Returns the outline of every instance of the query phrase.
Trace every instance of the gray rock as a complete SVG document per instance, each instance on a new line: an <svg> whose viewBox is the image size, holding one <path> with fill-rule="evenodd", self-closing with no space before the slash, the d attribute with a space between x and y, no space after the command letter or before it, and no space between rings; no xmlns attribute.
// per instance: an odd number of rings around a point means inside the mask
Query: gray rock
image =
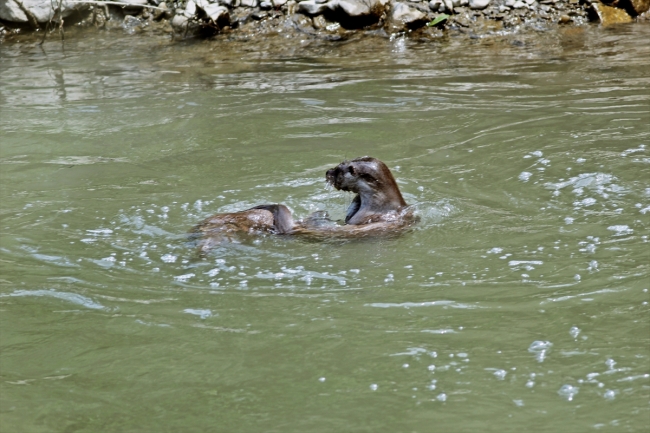
<svg viewBox="0 0 650 433"><path fill-rule="evenodd" d="M490 1L491 0L469 0L469 7L472 9L484 9L489 5Z"/></svg>
<svg viewBox="0 0 650 433"><path fill-rule="evenodd" d="M262 1L261 1L259 6L260 8L265 10L272 9L273 7L273 3L269 0L264 0Z"/></svg>
<svg viewBox="0 0 650 433"><path fill-rule="evenodd" d="M390 28L394 31L399 31L421 27L426 23L428 17L424 13L402 2L394 2L391 7L390 20Z"/></svg>
<svg viewBox="0 0 650 433"><path fill-rule="evenodd" d="M388 1L389 0L330 0L327 4L330 9L335 12L340 12L352 18L359 17L377 16L378 17L382 14Z"/></svg>
<svg viewBox="0 0 650 433"><path fill-rule="evenodd" d="M524 1L516 0L512 7L516 9L518 9L526 7L526 3L522 2Z"/></svg>
<svg viewBox="0 0 650 433"><path fill-rule="evenodd" d="M172 14L168 7L166 2L162 2L157 6L162 10L154 10L154 18L155 20L159 20L163 18L167 18L168 19L172 17Z"/></svg>
<svg viewBox="0 0 650 433"><path fill-rule="evenodd" d="M287 0L272 0L274 7L279 7L284 6L287 2Z"/></svg>
<svg viewBox="0 0 650 433"><path fill-rule="evenodd" d="M20 0L24 8L27 9L38 23L47 23L53 16L58 7L58 1L54 2L49 0ZM14 0L0 0L0 19L10 22L21 23L25 23L30 22L30 19L21 8ZM73 3L63 0L61 7L61 15L64 18L76 11L86 9L89 5L80 3Z"/></svg>
<svg viewBox="0 0 650 433"><path fill-rule="evenodd" d="M219 0L219 4L232 8L235 8L240 6L240 0Z"/></svg>
<svg viewBox="0 0 650 433"><path fill-rule="evenodd" d="M328 3L317 3L316 0L307 0L299 2L297 8L298 12L309 15L320 15L328 9Z"/></svg>
<svg viewBox="0 0 650 433"><path fill-rule="evenodd" d="M245 7L254 8L258 6L258 0L240 0L240 5L241 7Z"/></svg>
<svg viewBox="0 0 650 433"><path fill-rule="evenodd" d="M197 7L195 1L193 0L188 0L184 11L184 15L189 18L195 16Z"/></svg>
<svg viewBox="0 0 650 433"><path fill-rule="evenodd" d="M428 4L430 9L433 11L438 11L442 2L442 0L431 0Z"/></svg>
<svg viewBox="0 0 650 433"><path fill-rule="evenodd" d="M445 6L444 10L449 12L452 13L454 12L454 9L452 0L443 0L443 5Z"/></svg>
<svg viewBox="0 0 650 433"><path fill-rule="evenodd" d="M229 21L229 12L227 8L216 3L210 3L206 0L196 0L197 6L204 11L207 16L215 23L220 22Z"/></svg>
<svg viewBox="0 0 650 433"><path fill-rule="evenodd" d="M187 27L189 19L185 16L181 14L177 14L172 18L171 23L172 27L176 29L184 29Z"/></svg>

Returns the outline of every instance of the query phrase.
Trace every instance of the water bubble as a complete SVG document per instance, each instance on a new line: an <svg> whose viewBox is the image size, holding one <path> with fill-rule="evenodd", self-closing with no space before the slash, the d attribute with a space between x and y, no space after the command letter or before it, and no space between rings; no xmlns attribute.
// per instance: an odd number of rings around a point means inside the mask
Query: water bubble
<svg viewBox="0 0 650 433"><path fill-rule="evenodd" d="M495 371L493 373L496 378L500 380L504 380L508 372L502 369L499 369Z"/></svg>
<svg viewBox="0 0 650 433"><path fill-rule="evenodd" d="M447 400L447 395L445 393L441 393L435 398L439 401L443 402Z"/></svg>
<svg viewBox="0 0 650 433"><path fill-rule="evenodd" d="M569 333L574 339L577 338L581 331L578 327L574 326L570 328Z"/></svg>
<svg viewBox="0 0 650 433"><path fill-rule="evenodd" d="M607 390L603 395L604 398L608 400L612 400L615 399L616 395L616 392L612 390Z"/></svg>
<svg viewBox="0 0 650 433"><path fill-rule="evenodd" d="M579 392L579 388L571 385L565 384L558 390L558 394L563 397L568 401L572 401L575 395Z"/></svg>
<svg viewBox="0 0 650 433"><path fill-rule="evenodd" d="M372 384L371 383L370 388L372 391L376 391L378 389L378 385L376 384Z"/></svg>
<svg viewBox="0 0 650 433"><path fill-rule="evenodd" d="M514 404L519 407L525 406L524 405L524 404L523 400L513 400Z"/></svg>
<svg viewBox="0 0 650 433"><path fill-rule="evenodd" d="M574 280L579 281L581 280L581 276L579 274L575 274L577 275L574 275Z"/></svg>
<svg viewBox="0 0 650 433"><path fill-rule="evenodd" d="M621 236L631 234L633 233L633 229L626 225L615 225L607 227L608 230L613 231L615 232L614 236Z"/></svg>
<svg viewBox="0 0 650 433"><path fill-rule="evenodd" d="M535 383L533 380L528 380L530 381L527 381L525 385L527 388L531 388L534 387Z"/></svg>
<svg viewBox="0 0 650 433"><path fill-rule="evenodd" d="M429 371L433 372L434 370L435 372L436 366L432 364L433 365L430 365L427 367Z"/></svg>
<svg viewBox="0 0 650 433"><path fill-rule="evenodd" d="M177 258L178 257L171 254L166 254L162 256L161 255L161 260L166 263L172 263L176 262Z"/></svg>
<svg viewBox="0 0 650 433"><path fill-rule="evenodd" d="M548 341L535 341L529 346L528 350L530 353L534 353L536 358L538 362L543 362L548 352L552 346L552 343Z"/></svg>
<svg viewBox="0 0 650 433"><path fill-rule="evenodd" d="M532 173L524 171L525 172L520 173L518 177L520 181L526 182L529 180L532 175Z"/></svg>
<svg viewBox="0 0 650 433"><path fill-rule="evenodd" d="M402 365L402 368L409 368L409 364L407 363L406 363Z"/></svg>
<svg viewBox="0 0 650 433"><path fill-rule="evenodd" d="M186 282L190 279L196 275L193 273L189 273L187 274L182 275L178 276L175 276L174 279L175 280L179 282Z"/></svg>
<svg viewBox="0 0 650 433"><path fill-rule="evenodd" d="M568 217L567 216L564 220L565 224L568 225L573 224L574 220L574 218Z"/></svg>
<svg viewBox="0 0 650 433"><path fill-rule="evenodd" d="M212 316L213 314L211 310L207 309L184 309L183 312L190 314L199 316L201 319L205 319Z"/></svg>
<svg viewBox="0 0 650 433"><path fill-rule="evenodd" d="M614 369L616 363L617 362L610 358L608 358L605 362L605 363L610 370Z"/></svg>
<svg viewBox="0 0 650 433"><path fill-rule="evenodd" d="M317 380L319 380L320 383L321 381L321 383L326 381L326 378L325 377L321 377Z"/></svg>

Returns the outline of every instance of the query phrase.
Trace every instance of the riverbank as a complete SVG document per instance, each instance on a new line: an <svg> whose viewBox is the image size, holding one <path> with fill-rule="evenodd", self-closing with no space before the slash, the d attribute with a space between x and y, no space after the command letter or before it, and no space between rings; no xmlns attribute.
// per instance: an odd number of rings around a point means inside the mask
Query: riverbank
<svg viewBox="0 0 650 433"><path fill-rule="evenodd" d="M650 21L650 0L618 0L608 4L587 0L425 0L407 1L381 0L306 0L298 2L291 0L220 0L213 2L206 0L186 0L171 2L156 0L127 0L128 6L101 2L78 2L71 0L61 1L53 11L49 1L39 4L41 0L7 1L0 9L0 40L22 39L25 34L39 34L43 37L61 37L73 28L95 28L99 30L116 30L131 34L146 33L168 35L174 39L195 38L208 38L220 35L241 39L258 39L262 37L302 35L307 37L335 41L346 40L360 34L368 34L391 37L407 34L414 38L433 39L452 34L465 34L471 38L510 33L547 31L562 26L584 26L594 22L606 26ZM18 6L12 11L7 10L13 1Z"/></svg>

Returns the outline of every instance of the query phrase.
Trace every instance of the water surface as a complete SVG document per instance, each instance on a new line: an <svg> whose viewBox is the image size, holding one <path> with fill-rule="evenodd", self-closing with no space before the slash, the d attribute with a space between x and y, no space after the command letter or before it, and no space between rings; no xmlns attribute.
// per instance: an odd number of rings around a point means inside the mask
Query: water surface
<svg viewBox="0 0 650 433"><path fill-rule="evenodd" d="M614 28L578 28L543 34L497 36L476 40L453 38L424 43L406 39L365 38L338 44L307 40L178 42L110 33L80 33L61 43L50 38L42 49L29 42L0 45L0 189L1 430L6 432L243 431L294 432L647 431L650 415L650 322L648 318L650 185L650 27L635 25ZM321 209L341 219L352 197L325 187L324 172L342 159L372 154L392 167L407 201L416 206L422 222L412 231L394 239L318 243L283 237L263 237L221 246L202 258L188 243L184 233L209 214L276 202L286 203L299 218Z"/></svg>

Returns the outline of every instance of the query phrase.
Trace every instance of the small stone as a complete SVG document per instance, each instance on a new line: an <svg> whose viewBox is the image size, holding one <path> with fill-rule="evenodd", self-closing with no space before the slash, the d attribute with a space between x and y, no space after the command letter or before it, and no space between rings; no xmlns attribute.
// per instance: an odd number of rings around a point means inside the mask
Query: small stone
<svg viewBox="0 0 650 433"><path fill-rule="evenodd" d="M158 21L164 18L168 19L172 17L172 13L169 9L166 2L162 2L157 6L161 9L158 10L154 10L154 20Z"/></svg>
<svg viewBox="0 0 650 433"><path fill-rule="evenodd" d="M426 23L428 17L424 13L414 8L409 6L405 3L395 2L391 10L390 23L392 30L399 31L421 27Z"/></svg>
<svg viewBox="0 0 650 433"><path fill-rule="evenodd" d="M445 10L450 12L451 13L455 12L454 11L453 3L452 0L443 0L443 3L445 7Z"/></svg>
<svg viewBox="0 0 650 433"><path fill-rule="evenodd" d="M442 0L431 0L428 4L430 9L433 11L438 11L442 3Z"/></svg>
<svg viewBox="0 0 650 433"><path fill-rule="evenodd" d="M388 0L330 0L327 4L330 10L336 13L341 13L351 18L360 17L374 17L378 20L384 11Z"/></svg>
<svg viewBox="0 0 650 433"><path fill-rule="evenodd" d="M314 28L318 29L319 30L325 29L327 27L328 23L324 16L323 15L319 15L317 16L316 16L312 19Z"/></svg>
<svg viewBox="0 0 650 433"><path fill-rule="evenodd" d="M275 8L279 8L283 6L287 3L287 0L271 0Z"/></svg>
<svg viewBox="0 0 650 433"><path fill-rule="evenodd" d="M601 24L605 25L605 26L613 24L626 23L632 22L632 18L630 16L625 10L612 7L604 5L600 3L593 3L592 6Z"/></svg>
<svg viewBox="0 0 650 433"><path fill-rule="evenodd" d="M186 27L189 19L185 16L181 14L177 14L172 18L171 23L172 27L177 29L181 29Z"/></svg>
<svg viewBox="0 0 650 433"><path fill-rule="evenodd" d="M636 13L639 15L649 10L650 10L650 0L629 0L629 2Z"/></svg>
<svg viewBox="0 0 650 433"><path fill-rule="evenodd" d="M516 2L518 0L506 0L504 3L505 6L512 8Z"/></svg>
<svg viewBox="0 0 650 433"><path fill-rule="evenodd" d="M298 5L297 11L309 15L320 15L328 9L328 4L324 3L317 3L316 0L308 0L304 1L301 1Z"/></svg>
<svg viewBox="0 0 650 433"><path fill-rule="evenodd" d="M208 3L204 0L204 4L200 6L213 23L226 24L230 22L228 9L225 7L215 3Z"/></svg>
<svg viewBox="0 0 650 433"><path fill-rule="evenodd" d="M564 14L560 16L558 22L560 24L567 24L571 22L571 17L565 14Z"/></svg>
<svg viewBox="0 0 650 433"><path fill-rule="evenodd" d="M259 6L260 8L265 10L272 9L273 7L273 5L271 1L269 0L263 0L265 1L261 1Z"/></svg>
<svg viewBox="0 0 650 433"><path fill-rule="evenodd" d="M537 1L535 0L524 0L526 4L530 6L531 5L532 5Z"/></svg>
<svg viewBox="0 0 650 433"><path fill-rule="evenodd" d="M522 2L524 1L516 0L512 7L515 9L525 8L526 7L526 3Z"/></svg>
<svg viewBox="0 0 650 433"><path fill-rule="evenodd" d="M184 15L189 18L194 16L196 13L196 8L197 10L196 4L194 0L189 0L186 4L185 10L184 11Z"/></svg>
<svg viewBox="0 0 650 433"><path fill-rule="evenodd" d="M469 0L469 7L472 9L484 9L489 5L490 1L491 0Z"/></svg>
<svg viewBox="0 0 650 433"><path fill-rule="evenodd" d="M258 6L258 0L240 0L240 6L243 7L254 8Z"/></svg>

